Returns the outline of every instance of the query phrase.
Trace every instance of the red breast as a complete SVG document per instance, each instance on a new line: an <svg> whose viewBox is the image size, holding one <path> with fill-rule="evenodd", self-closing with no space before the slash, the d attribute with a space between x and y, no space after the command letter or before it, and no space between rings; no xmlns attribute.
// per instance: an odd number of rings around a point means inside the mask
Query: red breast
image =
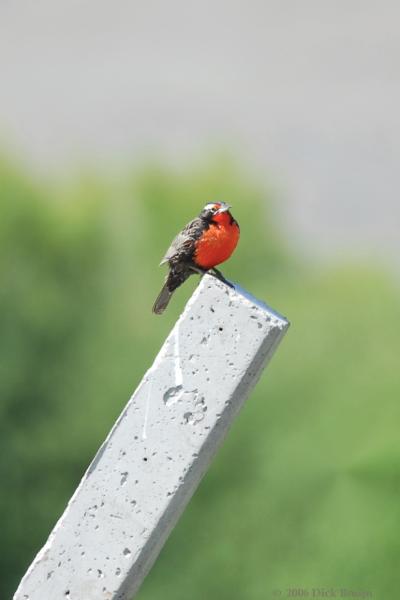
<svg viewBox="0 0 400 600"><path fill-rule="evenodd" d="M235 221L228 210L214 216L208 229L204 230L201 236L197 241L195 247L194 260L195 264L205 269L209 269L225 261L230 257L238 242L240 233L239 227L236 221Z"/></svg>

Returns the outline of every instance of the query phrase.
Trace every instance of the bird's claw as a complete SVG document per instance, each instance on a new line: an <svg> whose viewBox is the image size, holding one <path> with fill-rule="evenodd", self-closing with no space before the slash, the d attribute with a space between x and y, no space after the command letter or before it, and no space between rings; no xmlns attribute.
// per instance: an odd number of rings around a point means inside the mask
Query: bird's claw
<svg viewBox="0 0 400 600"><path fill-rule="evenodd" d="M229 287L233 289L234 289L234 285L226 279L223 275L218 269L214 268L208 271L209 273L221 281Z"/></svg>
<svg viewBox="0 0 400 600"><path fill-rule="evenodd" d="M194 265L191 265L190 268L193 272L199 274L203 277L206 273L214 277L222 282L232 289L234 289L234 285L226 279L225 278L222 273L218 269L214 268L208 269L203 269Z"/></svg>

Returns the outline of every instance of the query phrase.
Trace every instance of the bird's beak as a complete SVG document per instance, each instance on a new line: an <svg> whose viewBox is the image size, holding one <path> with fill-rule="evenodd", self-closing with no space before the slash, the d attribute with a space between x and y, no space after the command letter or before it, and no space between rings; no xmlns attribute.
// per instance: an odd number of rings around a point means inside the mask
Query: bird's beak
<svg viewBox="0 0 400 600"><path fill-rule="evenodd" d="M215 214L220 214L229 211L229 210L231 207L231 205L225 204L223 204L216 212Z"/></svg>

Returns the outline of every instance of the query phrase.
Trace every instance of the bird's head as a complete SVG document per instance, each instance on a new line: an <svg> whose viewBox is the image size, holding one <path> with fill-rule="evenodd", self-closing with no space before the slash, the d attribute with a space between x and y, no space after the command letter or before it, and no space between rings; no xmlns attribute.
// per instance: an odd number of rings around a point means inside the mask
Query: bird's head
<svg viewBox="0 0 400 600"><path fill-rule="evenodd" d="M205 205L199 216L203 219L209 222L219 223L223 223L226 221L231 221L232 217L229 211L231 206L223 202L218 202L214 203L209 203Z"/></svg>

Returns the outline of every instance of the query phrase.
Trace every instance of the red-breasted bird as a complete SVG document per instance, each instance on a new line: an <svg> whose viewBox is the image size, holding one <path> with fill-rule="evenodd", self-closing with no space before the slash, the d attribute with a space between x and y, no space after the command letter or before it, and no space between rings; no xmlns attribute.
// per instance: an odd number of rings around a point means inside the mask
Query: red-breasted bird
<svg viewBox="0 0 400 600"><path fill-rule="evenodd" d="M160 264L168 263L169 271L164 285L153 306L153 312L160 315L166 308L173 293L191 274L196 273L204 274L208 272L230 285L215 267L229 258L237 245L240 233L239 226L229 211L230 205L220 202L206 204L197 218L188 223L182 231L176 236Z"/></svg>

